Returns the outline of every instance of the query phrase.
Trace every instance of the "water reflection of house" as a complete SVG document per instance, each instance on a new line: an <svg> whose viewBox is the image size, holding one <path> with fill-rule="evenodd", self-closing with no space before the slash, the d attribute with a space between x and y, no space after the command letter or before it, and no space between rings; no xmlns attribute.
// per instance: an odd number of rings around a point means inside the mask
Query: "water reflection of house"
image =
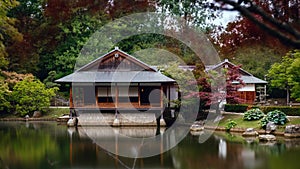
<svg viewBox="0 0 300 169"><path fill-rule="evenodd" d="M71 84L70 93L70 108L74 108L78 111L95 110L116 112L130 110L146 111L147 110L156 111L160 113L170 104L164 104L164 99L169 101L177 97L175 80L165 76L155 69L117 48L107 53L82 67L73 73L55 81L58 82Z"/></svg>
<svg viewBox="0 0 300 169"><path fill-rule="evenodd" d="M244 102L245 103L253 104L256 100L258 97L258 101L262 101L265 99L266 93L265 86L263 86L267 84L267 82L254 76L250 73L241 68L239 68L239 72L241 76L241 79L245 84L246 85L239 89L238 88L238 92L237 92L239 96ZM229 59L225 59L223 62L219 63L220 64L206 66L206 71L208 71L212 70L217 71L223 68L225 69L229 69L234 67L237 66L227 60ZM238 82L231 82L234 83L240 83Z"/></svg>

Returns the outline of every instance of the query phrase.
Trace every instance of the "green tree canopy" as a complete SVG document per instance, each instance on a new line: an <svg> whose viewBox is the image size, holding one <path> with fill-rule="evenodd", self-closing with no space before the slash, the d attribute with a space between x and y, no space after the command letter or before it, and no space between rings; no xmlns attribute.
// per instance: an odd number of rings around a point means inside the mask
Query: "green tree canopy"
<svg viewBox="0 0 300 169"><path fill-rule="evenodd" d="M300 75L299 71L300 65L299 67L300 59L300 50L296 50L291 52L287 53L287 55L283 57L280 63L276 63L272 65L269 71L268 76L271 80L271 86L287 90L287 102L289 102L289 91L291 90L292 94L291 96L297 100L300 100L299 90L300 80Z"/></svg>
<svg viewBox="0 0 300 169"><path fill-rule="evenodd" d="M43 108L51 106L50 105L50 100L54 95L55 97L55 93L58 89L57 87L46 89L46 87L43 83L36 79L30 78L25 78L23 81L19 82L14 86L12 94L12 98L15 104L16 110L16 112L20 114L19 115L23 116L27 114L31 114L35 111L42 111Z"/></svg>
<svg viewBox="0 0 300 169"><path fill-rule="evenodd" d="M19 3L15 0L10 0L6 1L0 1L0 68L6 67L8 64L7 58L6 60L7 54L6 47L14 41L20 41L22 38L22 34L20 34L18 30L15 26L16 19L12 18L8 16L8 11L14 7L16 7L18 4Z"/></svg>
<svg viewBox="0 0 300 169"><path fill-rule="evenodd" d="M291 89L291 97L297 99L295 100L300 101L300 54L298 51L297 54L297 58L296 58L288 69L288 73L290 74L290 78L289 80L291 84L293 87Z"/></svg>
<svg viewBox="0 0 300 169"><path fill-rule="evenodd" d="M11 107L9 100L11 93L9 89L8 84L6 83L2 80L0 80L0 112L7 112Z"/></svg>
<svg viewBox="0 0 300 169"><path fill-rule="evenodd" d="M238 65L241 64L243 68L244 69L249 72L253 74L253 75L263 79L264 77L268 72L268 71L273 63L279 62L282 56L283 55L274 49L263 45L260 44L256 45L242 46L235 52L233 62Z"/></svg>

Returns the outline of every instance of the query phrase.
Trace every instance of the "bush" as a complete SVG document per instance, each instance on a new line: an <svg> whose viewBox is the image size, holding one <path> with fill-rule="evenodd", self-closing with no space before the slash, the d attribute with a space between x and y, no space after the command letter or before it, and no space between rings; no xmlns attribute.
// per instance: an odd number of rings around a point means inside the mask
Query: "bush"
<svg viewBox="0 0 300 169"><path fill-rule="evenodd" d="M238 124L234 121L229 119L228 122L227 122L225 127L226 131L231 131L229 130L237 125Z"/></svg>
<svg viewBox="0 0 300 169"><path fill-rule="evenodd" d="M284 112L277 110L273 110L275 111L268 112L266 116L261 120L261 127L264 128L265 128L268 123L269 122L273 122L277 125L284 125L287 121L286 114Z"/></svg>
<svg viewBox="0 0 300 169"><path fill-rule="evenodd" d="M50 106L50 100L54 95L55 97L55 93L58 89L59 88L54 88L46 89L45 85L41 82L32 78L25 78L23 81L19 82L15 85L13 89L12 96L13 101L15 104L16 111L18 112L20 116L24 116L27 114L31 114L35 111L37 110L41 112L43 108L46 108Z"/></svg>
<svg viewBox="0 0 300 169"><path fill-rule="evenodd" d="M264 117L264 113L259 109L257 108L253 108L255 109L251 109L245 112L243 118L243 120L249 121L258 120Z"/></svg>
<svg viewBox="0 0 300 169"><path fill-rule="evenodd" d="M0 80L0 113L5 112L9 112L7 111L11 108L11 104L10 104L9 100L11 93L9 90L8 84L3 82L4 81Z"/></svg>
<svg viewBox="0 0 300 169"><path fill-rule="evenodd" d="M284 112L286 115L293 116L300 116L300 108L298 107L281 106L260 106L260 109L265 113L272 111L277 110Z"/></svg>
<svg viewBox="0 0 300 169"><path fill-rule="evenodd" d="M224 110L227 112L243 112L247 111L248 105L246 104L225 104Z"/></svg>

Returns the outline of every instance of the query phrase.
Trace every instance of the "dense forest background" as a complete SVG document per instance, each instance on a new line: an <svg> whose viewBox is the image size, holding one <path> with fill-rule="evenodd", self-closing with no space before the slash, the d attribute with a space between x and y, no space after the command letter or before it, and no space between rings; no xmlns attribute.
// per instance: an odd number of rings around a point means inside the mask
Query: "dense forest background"
<svg viewBox="0 0 300 169"><path fill-rule="evenodd" d="M0 0L0 56L1 84L8 79L22 80L22 75L31 74L50 87L58 86L53 81L73 72L76 59L81 50L91 35L104 25L114 20L130 14L142 12L155 12L184 18L187 25L193 25L210 39L222 59L226 58L237 64L241 64L243 68L259 78L264 78L273 64L280 61L287 53L300 47L299 18L300 13L299 0L276 0L272 1L266 0L242 1L220 0L213 1L205 0L76 0ZM152 48L158 48L166 50L181 57L186 64L199 65L199 71L203 70L202 64L190 48L175 39L154 34L132 36L115 45L131 54L143 49ZM224 17L224 11L230 14L231 10L239 13L234 21L221 25L216 24L214 20ZM135 55L140 59L151 64L158 64L152 60L143 56ZM166 63L173 59L165 58ZM8 84L9 89L14 85Z"/></svg>

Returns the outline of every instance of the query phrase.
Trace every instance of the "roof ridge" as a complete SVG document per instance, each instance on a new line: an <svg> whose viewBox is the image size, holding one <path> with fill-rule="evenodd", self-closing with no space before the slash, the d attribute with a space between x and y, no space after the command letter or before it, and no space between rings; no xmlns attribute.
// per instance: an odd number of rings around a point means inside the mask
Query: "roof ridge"
<svg viewBox="0 0 300 169"><path fill-rule="evenodd" d="M112 53L116 51L120 51L119 52L124 54L125 55L129 58L143 65L153 71L157 72L158 71L151 66L140 60L133 56L122 50L117 47L114 47L116 48L104 54L97 58L85 65L81 67L74 72L76 72L80 71L86 68L91 65L100 60L106 56L111 54Z"/></svg>

